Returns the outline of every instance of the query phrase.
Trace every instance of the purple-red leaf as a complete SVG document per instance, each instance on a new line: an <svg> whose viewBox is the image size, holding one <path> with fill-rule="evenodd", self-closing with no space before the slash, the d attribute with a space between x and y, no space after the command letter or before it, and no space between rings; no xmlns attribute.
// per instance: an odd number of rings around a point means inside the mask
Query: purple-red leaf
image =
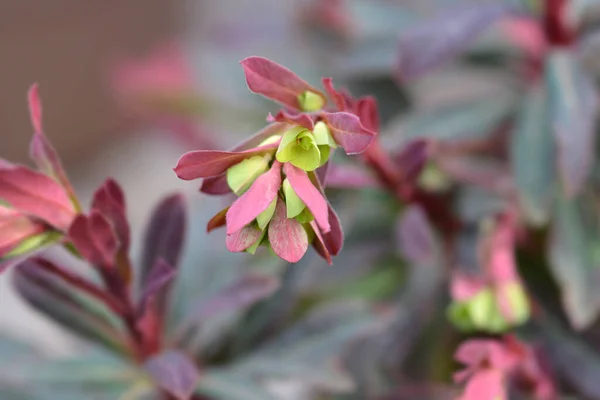
<svg viewBox="0 0 600 400"><path fill-rule="evenodd" d="M373 132L378 133L380 128L380 121L377 102L375 98L371 96L367 96L359 99L355 107L355 112L358 116L363 126L367 129Z"/></svg>
<svg viewBox="0 0 600 400"><path fill-rule="evenodd" d="M114 266L115 262L115 258L118 248L118 241L115 233L110 223L102 214L97 211L94 211L88 216L81 214L75 218L68 231L68 237L82 256L92 264L106 268L110 268Z"/></svg>
<svg viewBox="0 0 600 400"><path fill-rule="evenodd" d="M34 221L16 210L9 208L0 205L0 258L15 248L23 240L45 231L46 227L43 225Z"/></svg>
<svg viewBox="0 0 600 400"><path fill-rule="evenodd" d="M145 369L158 387L165 391L178 400L190 400L200 379L200 372L198 368L187 355L175 350L170 350L150 358L144 365Z"/></svg>
<svg viewBox="0 0 600 400"><path fill-rule="evenodd" d="M42 123L42 109L37 82L29 88L28 98L31 121L34 128L34 135L30 144L30 156L40 170L50 176L62 185L69 196L75 201L75 193L62 165L58 154L52 145L44 135Z"/></svg>
<svg viewBox="0 0 600 400"><path fill-rule="evenodd" d="M374 188L382 188L381 183L373 176L363 169L357 168L351 165L338 165L334 164L329 167L327 178L327 186L333 188L351 189Z"/></svg>
<svg viewBox="0 0 600 400"><path fill-rule="evenodd" d="M156 297L163 292L166 287L172 282L175 277L175 269L162 259L159 259L150 271L142 289L142 295L140 301L140 314L146 308L150 300Z"/></svg>
<svg viewBox="0 0 600 400"><path fill-rule="evenodd" d="M323 236L320 231L315 221L314 220L309 223L315 235L315 239L314 239L312 244L317 253L326 260L329 265L332 265L332 259L331 254L328 249L325 243Z"/></svg>
<svg viewBox="0 0 600 400"><path fill-rule="evenodd" d="M402 147L402 148L394 157L394 161L400 174L402 181L408 184L415 184L419 177L429 158L430 148L430 142L426 139L414 139Z"/></svg>
<svg viewBox="0 0 600 400"><path fill-rule="evenodd" d="M223 195L233 193L227 182L227 178L225 173L220 175L213 177L203 179L200 189L201 192L206 194L213 195Z"/></svg>
<svg viewBox="0 0 600 400"><path fill-rule="evenodd" d="M333 85L332 78L322 78L322 82L324 89L325 87L326 92L329 97L337 107L338 111L347 111L348 106L346 101L344 95L335 89Z"/></svg>
<svg viewBox="0 0 600 400"><path fill-rule="evenodd" d="M321 96L325 102L324 96L316 89L288 69L272 61L262 57L248 57L241 62L246 77L246 81L250 90L280 103L291 108L301 110L298 97L308 91Z"/></svg>
<svg viewBox="0 0 600 400"><path fill-rule="evenodd" d="M224 313L242 310L271 295L279 288L279 281L275 277L255 274L249 274L236 281L220 290L207 300L200 305L200 307L189 316L189 321L203 321L213 317Z"/></svg>
<svg viewBox="0 0 600 400"><path fill-rule="evenodd" d="M253 221L259 214L266 210L276 197L281 184L281 164L275 160L270 170L259 177L245 193L232 204L228 211L226 216L227 222L227 235L241 230L246 225Z"/></svg>
<svg viewBox="0 0 600 400"><path fill-rule="evenodd" d="M402 215L398 221L397 230L398 245L404 257L410 261L417 264L422 264L432 260L435 256L436 248L436 242L432 227L424 211L418 206L410 206Z"/></svg>
<svg viewBox="0 0 600 400"><path fill-rule="evenodd" d="M323 234L323 240L326 247L332 256L336 256L341 250L343 246L344 236L342 227L338 217L331 205L328 205L328 213L329 221L331 229L328 233Z"/></svg>
<svg viewBox="0 0 600 400"><path fill-rule="evenodd" d="M47 268L54 270L67 270L63 267L60 267L40 258L30 258L17 266L14 271L14 284L20 295L32 306L38 311L49 317L53 321L65 327L80 336L102 344L121 354L128 354L127 341L114 327L105 312L100 312L96 303L76 293L73 286L66 286L64 279L60 279Z"/></svg>
<svg viewBox="0 0 600 400"><path fill-rule="evenodd" d="M176 269L179 263L186 232L186 208L183 196L177 194L165 198L155 209L150 220L145 232L143 252L141 266L141 282L148 284L151 274L151 272L159 260L162 260L171 267Z"/></svg>
<svg viewBox="0 0 600 400"><path fill-rule="evenodd" d="M284 164L284 171L291 186L296 194L306 205L312 214L323 233L328 233L331 229L328 216L328 204L321 192L313 185L306 172L288 163Z"/></svg>
<svg viewBox="0 0 600 400"><path fill-rule="evenodd" d="M308 114L302 113L290 113L284 110L281 110L273 117L270 113L267 119L268 122L282 122L287 123L293 125L299 125L311 131L314 129L314 122L312 118Z"/></svg>
<svg viewBox="0 0 600 400"><path fill-rule="evenodd" d="M52 179L45 175L22 166L0 169L0 197L16 209L26 214L38 217L53 226L61 230L66 231L75 216L75 212L71 202L63 187Z"/></svg>
<svg viewBox="0 0 600 400"><path fill-rule="evenodd" d="M286 216L286 208L285 204L281 199L277 199L276 209L268 228L268 234L269 242L274 252L281 258L291 263L298 262L306 252L308 248L308 236L303 226L294 219L288 219Z"/></svg>
<svg viewBox="0 0 600 400"><path fill-rule="evenodd" d="M279 143L277 142L271 144L243 151L237 151L233 152L227 151L199 150L186 153L180 158L177 165L174 170L179 178L185 180L192 180L200 178L208 178L217 176L225 173L228 168L252 156L265 154L271 152L278 147Z"/></svg>
<svg viewBox="0 0 600 400"><path fill-rule="evenodd" d="M485 4L471 4L453 8L440 14L436 17L416 25L415 29L409 31L402 35L399 45L399 59L397 67L397 74L400 79L414 79L431 69L439 65L463 51L477 38L478 34L488 27L499 18L507 13L509 9L506 4L490 2Z"/></svg>
<svg viewBox="0 0 600 400"><path fill-rule="evenodd" d="M214 216L207 224L207 233L209 233L213 230L226 225L226 215L230 207L226 207Z"/></svg>
<svg viewBox="0 0 600 400"><path fill-rule="evenodd" d="M257 227L253 225L249 225L244 227L240 230L226 236L226 245L228 250L232 252L240 252L245 250L254 244L258 240L262 237L262 231Z"/></svg>
<svg viewBox="0 0 600 400"><path fill-rule="evenodd" d="M130 241L130 228L127 220L125 198L121 188L113 179L109 179L95 192L92 203L92 209L98 211L113 224L113 227L119 239L121 247L126 251L129 249Z"/></svg>
<svg viewBox="0 0 600 400"><path fill-rule="evenodd" d="M358 116L345 112L339 112L335 113L323 113L323 117L328 126L331 130L332 135L337 143L342 146L347 154L358 154L364 152L372 141L376 134L363 126Z"/></svg>

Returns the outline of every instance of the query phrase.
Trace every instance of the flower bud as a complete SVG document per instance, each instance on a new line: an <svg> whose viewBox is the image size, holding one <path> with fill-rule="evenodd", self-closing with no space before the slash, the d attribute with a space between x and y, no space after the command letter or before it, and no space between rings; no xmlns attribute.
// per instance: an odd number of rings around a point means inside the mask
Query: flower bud
<svg viewBox="0 0 600 400"><path fill-rule="evenodd" d="M283 136L276 154L277 160L282 163L289 162L293 165L306 171L312 171L318 168L321 164L321 153L313 135L310 131L300 126L298 126L287 131Z"/></svg>
<svg viewBox="0 0 600 400"><path fill-rule="evenodd" d="M306 112L313 112L322 109L325 104L325 102L322 96L316 93L307 90L298 96L298 102L301 109Z"/></svg>
<svg viewBox="0 0 600 400"><path fill-rule="evenodd" d="M483 331L493 333L500 333L505 331L516 325L522 324L529 315L528 302L525 309L522 302L523 298L519 292L519 288L512 286L505 288L512 294L506 296L514 296L514 300L509 300L509 302L515 301L520 311L519 319L515 316L509 319L501 307L497 292L488 287L483 289L469 299L461 302L455 301L450 306L447 313L450 320L458 329L469 332L472 331Z"/></svg>

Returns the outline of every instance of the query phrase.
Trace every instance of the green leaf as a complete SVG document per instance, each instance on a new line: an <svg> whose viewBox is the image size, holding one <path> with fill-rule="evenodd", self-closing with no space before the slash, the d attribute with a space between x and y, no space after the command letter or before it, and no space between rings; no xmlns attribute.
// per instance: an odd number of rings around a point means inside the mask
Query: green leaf
<svg viewBox="0 0 600 400"><path fill-rule="evenodd" d="M266 391L266 389L259 384L248 377L225 371L209 370L203 377L197 389L197 393L217 399L222 400L278 400L278 398Z"/></svg>
<svg viewBox="0 0 600 400"><path fill-rule="evenodd" d="M270 221L274 214L277 202L277 196L271 203L268 208L264 211L256 218L257 222L258 225L261 230L265 230L265 229Z"/></svg>
<svg viewBox="0 0 600 400"><path fill-rule="evenodd" d="M337 148L337 145L332 135L330 130L327 125L327 124L322 121L320 121L315 124L313 131L313 133L315 140L316 144L320 146L324 146L326 145L332 148Z"/></svg>
<svg viewBox="0 0 600 400"><path fill-rule="evenodd" d="M548 91L551 125L556 141L558 150L557 155L558 174L561 182L561 187L567 197L573 197L581 192L586 184L594 162L596 143L596 132L597 102L596 84L593 78L583 69L576 53L573 49L564 47L555 49L546 56L545 75Z"/></svg>
<svg viewBox="0 0 600 400"><path fill-rule="evenodd" d="M599 222L595 199L592 194L586 193L581 198L569 200L562 196L558 199L554 214L548 250L548 256L552 272L561 289L563 305L573 327L577 329L583 329L590 325L596 318L600 309L600 292L598 288L600 281L600 245Z"/></svg>
<svg viewBox="0 0 600 400"><path fill-rule="evenodd" d="M523 214L529 223L538 226L547 223L550 216L555 188L556 175L555 168L555 139L550 128L546 89L540 85L531 89L526 98L514 131L511 137L511 159L518 195L519 204Z"/></svg>
<svg viewBox="0 0 600 400"><path fill-rule="evenodd" d="M85 398L92 398L102 400L112 400L117 399L135 382L140 380L141 374L132 367L122 361L107 354L95 351L81 357L61 359L48 359L41 357L33 359L22 359L5 366L0 361L0 395L2 399L9 398L35 400L75 400ZM3 391L3 379L6 379L15 394L15 398L10 396L5 397Z"/></svg>
<svg viewBox="0 0 600 400"><path fill-rule="evenodd" d="M263 242L267 233L267 229L263 229L260 238L253 244L245 250L248 253L253 255L257 252L256 251L258 248Z"/></svg>
<svg viewBox="0 0 600 400"><path fill-rule="evenodd" d="M302 110L306 112L312 112L320 110L325 104L324 98L320 95L311 91L306 91L298 96L298 102Z"/></svg>
<svg viewBox="0 0 600 400"><path fill-rule="evenodd" d="M247 191L257 178L268 170L269 167L268 162L270 157L258 155L260 156L254 156L239 163L229 168L226 174L228 184L231 189L236 195L240 196Z"/></svg>
<svg viewBox="0 0 600 400"><path fill-rule="evenodd" d="M287 218L293 218L297 216L303 212L306 207L305 203L299 198L293 189L287 178L286 178L283 183L282 187L285 195L285 199L287 214Z"/></svg>

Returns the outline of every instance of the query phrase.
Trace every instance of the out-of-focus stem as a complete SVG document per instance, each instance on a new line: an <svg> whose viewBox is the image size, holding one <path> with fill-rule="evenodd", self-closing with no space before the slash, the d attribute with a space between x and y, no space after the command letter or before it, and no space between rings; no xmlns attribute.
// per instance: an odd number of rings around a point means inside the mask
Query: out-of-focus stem
<svg viewBox="0 0 600 400"><path fill-rule="evenodd" d="M575 33L569 24L567 12L566 12L569 0L546 0L543 23L546 36L550 44L554 46L569 46L574 40Z"/></svg>

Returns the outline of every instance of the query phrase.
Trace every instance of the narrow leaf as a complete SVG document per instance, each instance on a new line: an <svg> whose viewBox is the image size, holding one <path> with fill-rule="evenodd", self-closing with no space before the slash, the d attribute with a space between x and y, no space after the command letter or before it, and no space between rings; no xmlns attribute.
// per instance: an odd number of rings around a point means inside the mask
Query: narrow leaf
<svg viewBox="0 0 600 400"><path fill-rule="evenodd" d="M62 165L58 154L43 132L42 117L42 107L39 95L39 89L37 83L31 86L28 93L28 98L31 122L34 128L34 135L30 144L30 156L40 170L54 179L61 184L73 202L77 203L76 195Z"/></svg>
<svg viewBox="0 0 600 400"><path fill-rule="evenodd" d="M231 152L230 151L199 150L186 153L179 160L174 170L179 178L185 180L192 180L200 178L208 178L217 176L225 173L228 168L246 159L256 155L263 155L271 152L278 147L279 143L275 142L270 144L248 150Z"/></svg>
<svg viewBox="0 0 600 400"><path fill-rule="evenodd" d="M200 373L197 367L187 355L177 351L171 350L151 358L144 365L145 369L159 387L178 400L190 400L200 379Z"/></svg>
<svg viewBox="0 0 600 400"><path fill-rule="evenodd" d="M142 290L142 295L140 301L140 314L143 314L144 310L148 305L151 299L158 297L173 280L175 277L175 269L162 259L159 259L149 273L149 274Z"/></svg>
<svg viewBox="0 0 600 400"><path fill-rule="evenodd" d="M109 313L90 299L85 298L63 284L45 271L42 267L38 265L36 259L29 259L21 264L15 269L14 280L15 286L20 295L34 308L54 321L77 334L101 344L118 353L125 354L130 351L123 345L127 342L116 329L113 320L109 319Z"/></svg>
<svg viewBox="0 0 600 400"><path fill-rule="evenodd" d="M523 213L530 223L537 225L545 223L549 220L555 185L555 140L550 129L548 119L550 115L547 108L546 91L542 85L532 88L527 96L515 129L511 137L511 159L519 201Z"/></svg>
<svg viewBox="0 0 600 400"><path fill-rule="evenodd" d="M398 220L397 229L397 234L398 246L403 256L411 262L417 264L424 264L430 262L434 259L436 251L436 242L433 229L424 211L418 206L411 206L406 209Z"/></svg>
<svg viewBox="0 0 600 400"><path fill-rule="evenodd" d="M272 295L279 287L279 282L275 277L255 274L247 274L238 280L216 292L213 296L202 302L190 313L187 323L191 323L195 321L202 323L202 321L227 313L235 312L243 310L251 306L257 302Z"/></svg>
<svg viewBox="0 0 600 400"><path fill-rule="evenodd" d="M324 243L328 250L331 255L336 256L341 250L343 246L344 236L343 230L340 222L338 217L333 208L329 205L328 213L329 221L331 228L330 232L323 234L323 239Z"/></svg>
<svg viewBox="0 0 600 400"><path fill-rule="evenodd" d="M558 169L567 196L572 197L578 194L585 184L590 172L593 162L596 139L595 129L597 112L597 97L594 80L584 72L579 65L576 56L573 52L565 50L557 50L549 56L546 66L546 76L552 127L558 146Z"/></svg>
<svg viewBox="0 0 600 400"><path fill-rule="evenodd" d="M555 211L548 250L548 255L552 272L561 288L563 304L572 325L577 329L583 329L596 320L600 308L600 292L596 289L600 283L600 263L598 247L600 242L600 237L598 231L598 216L595 209L595 199L590 196L578 200L568 200L563 197L559 198Z"/></svg>
<svg viewBox="0 0 600 400"><path fill-rule="evenodd" d="M74 208L63 187L51 178L22 166L16 166L7 168L0 168L0 199L4 200L16 209L26 214L38 217L57 228L66 232L75 215Z"/></svg>
<svg viewBox="0 0 600 400"><path fill-rule="evenodd" d="M279 398L271 394L259 383L252 379L246 376L242 376L227 371L211 370L204 375L201 380L197 390L204 395L221 400L279 400Z"/></svg>
<svg viewBox="0 0 600 400"><path fill-rule="evenodd" d="M417 78L429 70L434 68L463 51L476 39L478 35L498 19L509 11L505 4L490 2L485 4L472 4L455 7L417 25L414 29L410 29L401 36L399 46L399 58L397 66L397 76L403 80Z"/></svg>
<svg viewBox="0 0 600 400"><path fill-rule="evenodd" d="M362 189L366 188L375 189L381 189L382 187L380 182L373 176L363 169L355 167L351 165L336 165L334 164L329 167L327 178L327 186L331 188L350 189Z"/></svg>
<svg viewBox="0 0 600 400"><path fill-rule="evenodd" d="M140 273L140 281L147 287L150 283L153 269L159 264L164 263L174 269L178 268L185 237L186 229L186 208L183 196L177 194L167 197L157 205L147 226L145 232ZM166 306L166 298L170 287L171 279L161 291L162 295L158 296L157 301L161 308L161 314Z"/></svg>

